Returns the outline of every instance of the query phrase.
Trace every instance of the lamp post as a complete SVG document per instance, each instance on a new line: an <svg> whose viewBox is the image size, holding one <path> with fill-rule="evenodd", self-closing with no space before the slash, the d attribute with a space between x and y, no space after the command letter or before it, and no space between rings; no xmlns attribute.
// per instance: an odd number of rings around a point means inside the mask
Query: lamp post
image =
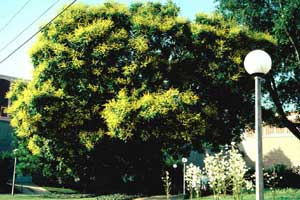
<svg viewBox="0 0 300 200"><path fill-rule="evenodd" d="M14 193L15 181L16 170L17 158L16 154L18 150L19 149L14 149L13 152L15 158L14 159L14 165L13 174L12 187L11 194L13 197Z"/></svg>
<svg viewBox="0 0 300 200"><path fill-rule="evenodd" d="M272 63L271 58L265 51L259 50L255 50L248 53L244 61L244 65L246 70L250 75L254 75L255 81L255 122L256 144L256 172L256 200L263 200L264 198L263 172L262 167L263 167L262 154L262 132L261 101L261 85L262 75L266 74L270 71Z"/></svg>
<svg viewBox="0 0 300 200"><path fill-rule="evenodd" d="M187 160L188 159L184 157L182 158L183 168L183 196L185 196L185 167Z"/></svg>

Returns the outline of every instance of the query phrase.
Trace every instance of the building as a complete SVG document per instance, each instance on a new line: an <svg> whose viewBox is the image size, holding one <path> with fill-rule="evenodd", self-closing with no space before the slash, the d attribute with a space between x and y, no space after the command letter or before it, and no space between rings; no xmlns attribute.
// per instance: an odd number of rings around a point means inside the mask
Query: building
<svg viewBox="0 0 300 200"><path fill-rule="evenodd" d="M10 127L9 117L7 114L6 110L10 103L8 99L6 98L6 94L9 90L11 82L17 78L3 75L0 75L0 151L11 151L13 147L12 148L13 134L13 130L11 126Z"/></svg>
<svg viewBox="0 0 300 200"><path fill-rule="evenodd" d="M300 166L300 140L293 135L287 128L281 128L269 126L263 126L262 130L263 144L263 162L264 168L268 168L276 164L283 164L289 167ZM256 140L254 132L248 131L244 136L243 140L240 145L240 149L245 155L246 161L249 166L254 167L255 163L256 155Z"/></svg>

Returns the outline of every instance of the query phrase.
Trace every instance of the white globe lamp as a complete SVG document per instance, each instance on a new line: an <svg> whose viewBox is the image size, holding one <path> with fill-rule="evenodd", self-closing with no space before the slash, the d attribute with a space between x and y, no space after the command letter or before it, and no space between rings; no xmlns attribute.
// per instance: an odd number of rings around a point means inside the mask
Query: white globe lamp
<svg viewBox="0 0 300 200"><path fill-rule="evenodd" d="M270 58L269 54L262 50L254 50L247 54L244 61L245 70L251 75L262 74L266 74L270 71L272 63L271 56Z"/></svg>

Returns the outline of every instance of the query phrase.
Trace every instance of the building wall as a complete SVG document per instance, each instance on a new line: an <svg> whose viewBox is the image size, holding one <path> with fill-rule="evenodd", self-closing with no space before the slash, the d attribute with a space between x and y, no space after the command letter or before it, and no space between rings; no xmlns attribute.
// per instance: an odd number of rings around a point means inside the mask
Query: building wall
<svg viewBox="0 0 300 200"><path fill-rule="evenodd" d="M13 131L8 121L0 121L0 152L3 151L10 151L12 150L13 132Z"/></svg>
<svg viewBox="0 0 300 200"><path fill-rule="evenodd" d="M0 117L7 117L6 110L6 109L8 106L8 99L6 98L6 94L9 90L10 85L10 81L6 80L0 78Z"/></svg>
<svg viewBox="0 0 300 200"><path fill-rule="evenodd" d="M290 132L285 128L268 127L264 127L262 131L263 131L263 157L264 167L266 168L270 167L275 164L283 164L289 167L294 166L300 166L300 141ZM253 167L255 165L256 151L256 141L254 133L246 133L244 139L240 145L240 149L245 153L246 161L248 165Z"/></svg>
<svg viewBox="0 0 300 200"><path fill-rule="evenodd" d="M9 102L7 98L6 99L6 94L9 90L11 81L16 80L16 78L3 75L0 74L0 151L11 151L12 149L13 134L13 130L11 126L9 120L10 122L9 116L7 116L6 110L9 105Z"/></svg>

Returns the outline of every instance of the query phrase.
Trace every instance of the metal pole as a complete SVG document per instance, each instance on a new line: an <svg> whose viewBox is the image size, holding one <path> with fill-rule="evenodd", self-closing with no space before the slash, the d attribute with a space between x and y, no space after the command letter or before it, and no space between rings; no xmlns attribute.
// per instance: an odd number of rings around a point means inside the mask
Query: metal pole
<svg viewBox="0 0 300 200"><path fill-rule="evenodd" d="M258 76L255 76L255 127L257 147L256 162L256 200L264 200L264 194L263 173L262 166L263 168L262 151L262 129L261 104L261 80L262 78Z"/></svg>
<svg viewBox="0 0 300 200"><path fill-rule="evenodd" d="M14 164L13 176L12 187L11 194L13 197L14 193L15 181L16 167L17 159L15 155Z"/></svg>
<svg viewBox="0 0 300 200"><path fill-rule="evenodd" d="M183 162L183 196L185 196L185 162Z"/></svg>

